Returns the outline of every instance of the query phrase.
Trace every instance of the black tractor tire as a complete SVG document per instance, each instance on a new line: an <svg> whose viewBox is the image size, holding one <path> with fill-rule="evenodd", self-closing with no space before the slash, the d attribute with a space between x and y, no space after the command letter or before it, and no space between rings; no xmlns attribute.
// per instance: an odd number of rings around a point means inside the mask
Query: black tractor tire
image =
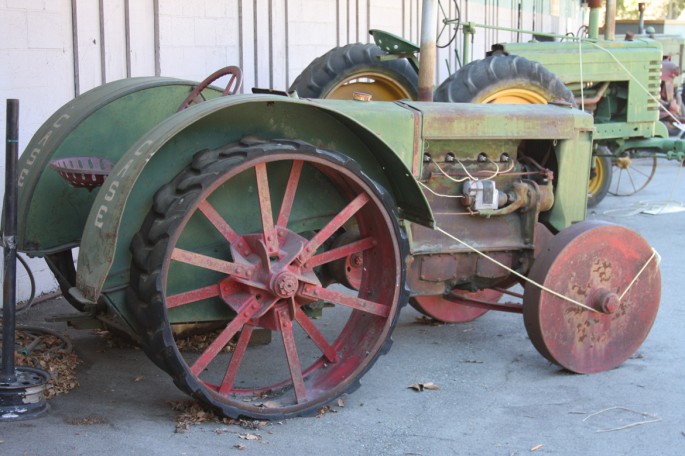
<svg viewBox="0 0 685 456"><path fill-rule="evenodd" d="M407 59L403 58L383 61L378 58L385 53L375 44L352 43L342 47L334 48L322 56L317 58L298 76L289 89L295 90L301 98L350 98L340 96L339 92L341 87L358 78L367 78L374 83L367 82L356 84L362 92L370 93L376 101L391 101L404 98L415 100L418 95L418 75ZM390 90L384 90L385 96L374 92L373 86L379 84ZM388 93L395 94L388 97Z"/></svg>
<svg viewBox="0 0 685 456"><path fill-rule="evenodd" d="M591 172L588 193L587 207L592 208L598 205L605 197L608 194L612 180L612 162L611 151L605 146L600 146L597 154L593 154L593 165Z"/></svg>
<svg viewBox="0 0 685 456"><path fill-rule="evenodd" d="M479 103L507 103L497 96L507 91L513 91L522 96L530 96L529 104L541 104L543 98L545 102L560 101L576 106L573 94L556 75L539 63L517 56L499 54L469 63L444 81L435 92L434 100L442 102Z"/></svg>

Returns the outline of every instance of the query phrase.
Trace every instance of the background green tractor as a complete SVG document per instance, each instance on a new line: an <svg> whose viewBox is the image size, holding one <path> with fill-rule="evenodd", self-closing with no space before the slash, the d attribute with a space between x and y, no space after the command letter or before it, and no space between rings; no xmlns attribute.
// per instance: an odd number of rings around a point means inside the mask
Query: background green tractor
<svg viewBox="0 0 685 456"><path fill-rule="evenodd" d="M399 310L410 297L421 312L444 321L469 321L490 310L521 313L530 339L543 357L573 372L588 373L615 368L635 353L652 327L660 301L660 274L656 254L638 234L619 226L584 221L594 128L591 115L568 106L320 100L299 99L271 94L220 96L232 91L208 86L215 74L199 84L170 78L136 78L113 82L94 89L66 104L50 117L31 140L19 163L18 250L47 260L69 302L82 313L71 318L72 324L112 326L130 335L180 389L224 415L273 419L310 414L356 386L378 357L389 349ZM427 24L436 24L435 1L424 1ZM435 42L435 28L424 27L425 42ZM504 293L518 297L519 303L498 303ZM517 283L525 286L523 295L507 290Z"/></svg>
<svg viewBox="0 0 685 456"><path fill-rule="evenodd" d="M658 156L683 160L685 145L681 142L668 139L668 131L659 121L662 48L660 41L645 36L635 37L633 41L615 41L611 28L613 10L607 7L607 30L604 41L598 38L598 17L601 4L599 0L590 3L590 20L586 36L572 37L526 31L541 40L527 43L506 43L495 45L487 57L464 65L437 88L434 95L434 101L509 104L543 104L551 101L568 103L593 114L596 128L592 167L588 191L588 206L595 206L610 192L616 195L630 195L642 189L653 178ZM378 30L371 30L377 45L353 44L334 49L316 60L293 82L291 89L308 97L349 98L351 91L365 91L380 100L392 100L418 93L417 61L418 47L400 38ZM477 29L486 26L444 18L442 33L451 26L456 34L461 27L464 34L462 59L465 64L470 52L469 44ZM669 36L664 42L671 53L681 49L685 39ZM359 49L364 49L364 63L357 59Z"/></svg>

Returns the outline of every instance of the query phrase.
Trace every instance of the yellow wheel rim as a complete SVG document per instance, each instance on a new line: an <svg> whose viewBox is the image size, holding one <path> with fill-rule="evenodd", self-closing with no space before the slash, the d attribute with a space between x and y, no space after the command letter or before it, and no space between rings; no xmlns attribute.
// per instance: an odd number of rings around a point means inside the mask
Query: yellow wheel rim
<svg viewBox="0 0 685 456"><path fill-rule="evenodd" d="M588 192L591 195L595 195L600 189L603 183L606 178L606 171L603 166L602 160L598 156L593 156L593 169L594 171L589 179Z"/></svg>
<svg viewBox="0 0 685 456"><path fill-rule="evenodd" d="M547 99L542 95L529 89L519 88L512 88L498 91L482 100L481 103L506 104L547 104Z"/></svg>
<svg viewBox="0 0 685 456"><path fill-rule="evenodd" d="M411 99L411 94L399 83L392 78L386 75L375 72L364 72L355 75L342 81L331 89L323 98L330 99L352 100L354 92L361 92L370 94L373 101L393 101L401 99Z"/></svg>

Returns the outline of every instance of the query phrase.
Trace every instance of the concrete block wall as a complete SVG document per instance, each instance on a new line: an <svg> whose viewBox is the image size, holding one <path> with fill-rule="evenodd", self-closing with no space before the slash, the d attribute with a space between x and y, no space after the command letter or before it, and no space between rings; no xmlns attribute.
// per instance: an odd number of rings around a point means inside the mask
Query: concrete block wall
<svg viewBox="0 0 685 456"><path fill-rule="evenodd" d="M243 92L249 92L254 86L285 90L311 61L334 47L353 42L370 42L368 28L384 29L418 43L422 0L0 0L0 102L12 97L20 99L20 151L24 148L44 120L61 106L79 94L104 83L127 77L158 75L200 80L225 65L239 65L244 73ZM462 21L558 32L575 32L578 27L578 4L572 0L551 0L562 16L552 15L546 0L458 0ZM516 33L479 30L474 37L472 58L479 58L495 42L517 40ZM438 52L437 82L444 80L458 66L454 51L463 49L461 33L449 47ZM42 260L34 260L30 265L37 277L39 293L55 288L56 284ZM19 300L28 298L28 279L19 267ZM454 0L442 0L447 16L455 16ZM5 136L6 112L4 106L0 110L0 135ZM0 182L4 193L4 160L0 160Z"/></svg>

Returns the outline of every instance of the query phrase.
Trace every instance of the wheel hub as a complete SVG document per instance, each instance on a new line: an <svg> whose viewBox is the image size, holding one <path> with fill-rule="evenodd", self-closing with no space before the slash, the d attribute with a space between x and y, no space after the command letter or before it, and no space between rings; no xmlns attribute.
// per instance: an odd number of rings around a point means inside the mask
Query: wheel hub
<svg viewBox="0 0 685 456"><path fill-rule="evenodd" d="M608 314L614 313L618 310L620 303L619 295L605 288L599 288L592 290L586 301L587 305L601 312Z"/></svg>
<svg viewBox="0 0 685 456"><path fill-rule="evenodd" d="M628 156L621 156L616 159L616 166L620 169L627 169L631 167L632 161L630 157Z"/></svg>
<svg viewBox="0 0 685 456"><path fill-rule="evenodd" d="M298 289L299 282L296 276L292 273L288 271L281 271L273 276L271 283L271 289L273 293L281 298L289 298L295 295Z"/></svg>

